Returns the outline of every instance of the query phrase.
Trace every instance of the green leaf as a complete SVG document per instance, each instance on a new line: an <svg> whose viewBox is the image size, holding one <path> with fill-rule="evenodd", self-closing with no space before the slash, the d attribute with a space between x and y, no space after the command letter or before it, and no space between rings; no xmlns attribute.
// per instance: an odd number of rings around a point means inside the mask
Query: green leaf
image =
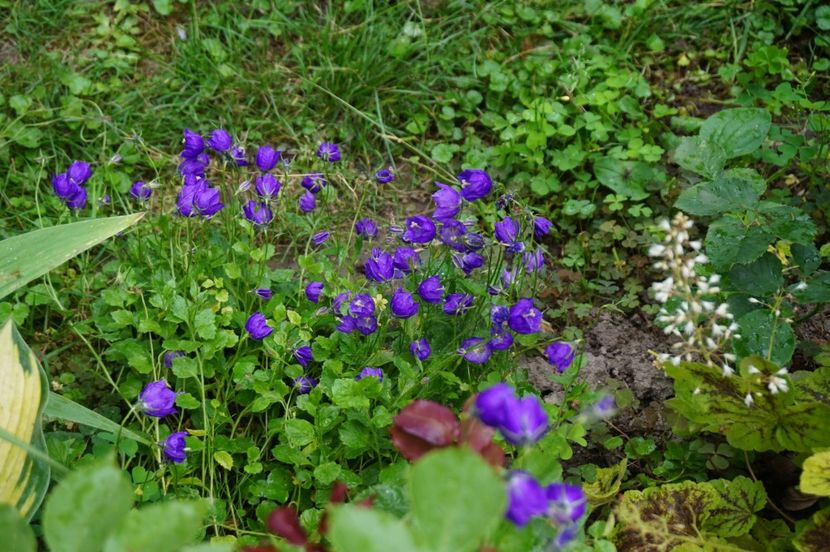
<svg viewBox="0 0 830 552"><path fill-rule="evenodd" d="M157 13L163 16L171 15L172 11L172 0L152 0L153 6Z"/></svg>
<svg viewBox="0 0 830 552"><path fill-rule="evenodd" d="M769 131L771 124L771 116L765 109L755 108L736 108L723 110L707 118L701 127L699 135L702 140L710 141L723 149L727 159L749 154L759 148Z"/></svg>
<svg viewBox="0 0 830 552"><path fill-rule="evenodd" d="M750 182L729 178L697 184L683 191L675 202L674 207L696 216L709 216L733 210L741 210L750 208L757 204L760 195Z"/></svg>
<svg viewBox="0 0 830 552"><path fill-rule="evenodd" d="M0 504L0 535L2 535L4 549L13 552L36 552L37 548L37 543L33 532L26 520L20 514L17 509L7 504Z"/></svg>
<svg viewBox="0 0 830 552"><path fill-rule="evenodd" d="M125 437L151 447L153 440L146 435L124 428L117 423L61 395L50 392L49 397L44 414L49 417L77 423Z"/></svg>
<svg viewBox="0 0 830 552"><path fill-rule="evenodd" d="M807 493L818 496L830 497L830 451L824 451L813 454L805 460L802 467L803 470L800 479L800 488L801 492Z"/></svg>
<svg viewBox="0 0 830 552"><path fill-rule="evenodd" d="M410 532L403 522L386 513L373 509L362 508L354 505L344 505L333 509L329 537L335 552L416 552L420 550L416 544Z"/></svg>
<svg viewBox="0 0 830 552"><path fill-rule="evenodd" d="M601 468L597 469L596 478L595 482L583 484L583 489L591 505L596 506L612 502L614 501L619 491L626 472L627 464L627 458L623 458L620 462L613 466L606 468Z"/></svg>
<svg viewBox="0 0 830 552"><path fill-rule="evenodd" d="M293 447L302 447L312 442L315 438L315 430L313 425L306 420L295 418L293 419L285 420L284 431L289 444Z"/></svg>
<svg viewBox="0 0 830 552"><path fill-rule="evenodd" d="M807 245L812 245L817 233L816 227L810 216L799 208L767 201L762 201L757 208L762 220L760 224L768 226L771 233L780 239Z"/></svg>
<svg viewBox="0 0 830 552"><path fill-rule="evenodd" d="M792 286L788 289L800 303L809 304L825 303L830 302L830 271L820 271L804 286L801 287L797 285Z"/></svg>
<svg viewBox="0 0 830 552"><path fill-rule="evenodd" d="M729 280L733 288L744 293L755 296L763 296L773 293L783 286L784 282L782 265L776 256L769 253L766 253L758 259L750 263L734 265L729 272Z"/></svg>
<svg viewBox="0 0 830 552"><path fill-rule="evenodd" d="M704 140L699 137L682 137L674 153L674 161L684 169L711 178L717 176L723 168L726 160L726 156L722 148L708 140Z"/></svg>
<svg viewBox="0 0 830 552"><path fill-rule="evenodd" d="M107 540L104 546L104 552L132 552L141 551L164 552L180 552L182 547L196 543L200 536L202 528L202 521L206 514L206 507L202 502L194 501L172 500L168 502L149 505L139 510L131 510Z"/></svg>
<svg viewBox="0 0 830 552"><path fill-rule="evenodd" d="M328 485L334 482L341 475L342 469L340 465L335 462L326 462L321 464L314 469L314 476L317 481L323 485Z"/></svg>
<svg viewBox="0 0 830 552"><path fill-rule="evenodd" d="M186 379L187 378L194 378L198 376L199 372L199 366L197 360L191 357L182 356L173 359L171 368L174 375L178 378Z"/></svg>
<svg viewBox="0 0 830 552"><path fill-rule="evenodd" d="M411 477L412 516L419 541L432 552L460 552L477 550L482 541L494 530L501 520L506 508L506 493L503 481L483 459L469 449L450 448L433 452L425 456L412 468Z"/></svg>
<svg viewBox="0 0 830 552"><path fill-rule="evenodd" d="M767 228L755 225L746 226L736 218L727 216L713 222L708 229L705 241L706 251L715 269L722 272L729 269L733 265L737 263L744 264L749 263L757 259L766 252L768 244L773 241L774 237Z"/></svg>
<svg viewBox="0 0 830 552"><path fill-rule="evenodd" d="M41 418L48 395L46 376L36 357L17 330L11 318L0 329L0 419L0 428L20 442L45 453L46 446L41 427ZM7 439L0 437L0 504L8 504L15 507L26 520L31 519L44 497L50 481L50 467L46 462L33 456L25 449Z"/></svg>
<svg viewBox="0 0 830 552"><path fill-rule="evenodd" d="M43 519L44 537L52 552L86 552L101 550L102 544L110 533L123 521L133 505L133 489L127 477L122 471L111 465L109 459L79 468L61 481L52 493L44 509Z"/></svg>
<svg viewBox="0 0 830 552"><path fill-rule="evenodd" d="M360 381L356 381L352 379L338 379L333 382L331 394L334 404L343 408L359 408L364 409L370 406L369 398L365 396L365 385ZM366 364L372 364L370 361Z"/></svg>
<svg viewBox="0 0 830 552"><path fill-rule="evenodd" d="M221 466L225 469L228 470L232 469L234 465L234 461L232 455L226 451L216 451L213 455L214 460Z"/></svg>
<svg viewBox="0 0 830 552"><path fill-rule="evenodd" d="M705 529L713 531L720 537L736 537L747 534L757 520L755 513L763 509L766 504L767 497L762 483L742 476L740 476L731 481L723 479L711 480L706 482L712 486L719 496L718 504L710 510L708 518L704 524Z"/></svg>
<svg viewBox="0 0 830 552"><path fill-rule="evenodd" d="M799 552L826 552L828 543L830 543L830 508L824 508L814 514L808 523L802 525L798 528L796 537L793 544Z"/></svg>
<svg viewBox="0 0 830 552"><path fill-rule="evenodd" d="M0 242L0 299L34 279L44 274L75 256L134 224L143 217L144 212L123 216L88 220L45 228L12 237Z"/></svg>
<svg viewBox="0 0 830 552"><path fill-rule="evenodd" d="M780 366L784 366L788 364L795 349L795 335L791 325L775 317L774 314L764 309L759 309L750 312L737 319L741 338L733 340L733 348L740 357L755 355L765 358Z"/></svg>
<svg viewBox="0 0 830 552"><path fill-rule="evenodd" d="M662 175L647 164L636 161L623 161L608 157L596 159L593 163L594 173L598 181L615 192L636 201L647 198L650 194L644 187L648 185L656 185L662 182Z"/></svg>
<svg viewBox="0 0 830 552"><path fill-rule="evenodd" d="M205 340L210 340L214 338L216 334L215 317L215 313L210 308L206 308L197 313L194 319L194 327L196 332L199 337Z"/></svg>

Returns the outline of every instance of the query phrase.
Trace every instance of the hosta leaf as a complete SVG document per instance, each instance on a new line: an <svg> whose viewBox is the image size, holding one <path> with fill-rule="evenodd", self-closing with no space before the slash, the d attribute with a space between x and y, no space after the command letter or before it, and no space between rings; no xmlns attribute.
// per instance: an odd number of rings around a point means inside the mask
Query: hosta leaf
<svg viewBox="0 0 830 552"><path fill-rule="evenodd" d="M627 458L623 458L620 462L615 465L608 468L601 468L597 470L596 481L583 485L583 489L590 503L595 506L605 504L613 501L618 493L626 472L627 462Z"/></svg>
<svg viewBox="0 0 830 552"><path fill-rule="evenodd" d="M830 541L830 508L826 508L813 515L809 522L803 525L797 530L797 534L793 544L799 552L823 552L827 550L827 546Z"/></svg>
<svg viewBox="0 0 830 552"><path fill-rule="evenodd" d="M812 455L805 460L802 467L803 470L800 479L800 491L819 496L830 496L830 451L824 451Z"/></svg>
<svg viewBox="0 0 830 552"><path fill-rule="evenodd" d="M720 499L718 505L711 510L709 517L704 525L707 530L711 530L723 537L736 537L748 533L757 519L755 513L762 509L766 503L766 493L761 482L754 481L746 477L740 476L731 481L723 479L707 481L719 495Z"/></svg>
<svg viewBox="0 0 830 552"><path fill-rule="evenodd" d="M87 220L44 228L9 238L0 242L0 299L34 279L43 275L83 251L88 249L134 224L143 217L144 212L122 216Z"/></svg>
<svg viewBox="0 0 830 552"><path fill-rule="evenodd" d="M755 108L736 108L723 110L707 118L700 130L699 135L701 139L712 142L722 149L727 159L748 154L759 148L769 131L771 124L771 116L765 109Z"/></svg>
<svg viewBox="0 0 830 552"><path fill-rule="evenodd" d="M23 443L27 443L37 449L45 451L45 442L41 427L41 416L48 394L46 377L37 359L18 332L12 320L8 320L0 330L0 427ZM45 462L35 459L20 447L0 438L0 502L16 507L25 519L30 519L40 504L49 484L50 468Z"/></svg>

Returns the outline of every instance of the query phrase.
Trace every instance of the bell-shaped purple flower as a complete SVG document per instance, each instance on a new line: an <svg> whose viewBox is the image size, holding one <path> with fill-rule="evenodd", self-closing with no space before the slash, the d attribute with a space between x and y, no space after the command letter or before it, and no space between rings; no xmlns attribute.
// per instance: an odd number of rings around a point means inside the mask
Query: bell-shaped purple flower
<svg viewBox="0 0 830 552"><path fill-rule="evenodd" d="M311 346L303 346L294 350L293 355L296 361L303 367L307 367L309 362L313 360L313 354Z"/></svg>
<svg viewBox="0 0 830 552"><path fill-rule="evenodd" d="M331 142L322 142L319 146L316 153L319 158L329 162L336 162L341 160L341 154L338 144Z"/></svg>
<svg viewBox="0 0 830 552"><path fill-rule="evenodd" d="M493 327L491 330L491 337L488 343L488 347L493 351L502 350L507 350L513 345L514 341L513 335L510 332L503 328Z"/></svg>
<svg viewBox="0 0 830 552"><path fill-rule="evenodd" d="M373 248L372 253L364 265L364 273L367 279L381 283L391 280L394 275L394 270L393 257L388 253L377 248Z"/></svg>
<svg viewBox="0 0 830 552"><path fill-rule="evenodd" d="M129 191L130 195L134 198L140 201L145 201L151 197L153 192L152 188L143 181L135 181L132 185Z"/></svg>
<svg viewBox="0 0 830 552"><path fill-rule="evenodd" d="M389 169L381 169L375 173L375 179L378 184L386 184L393 181L395 177L394 173Z"/></svg>
<svg viewBox="0 0 830 552"><path fill-rule="evenodd" d="M552 366L556 367L558 373L563 373L570 367L574 360L575 356L575 349L569 343L563 342L555 342L548 345L545 352L548 361Z"/></svg>
<svg viewBox="0 0 830 552"><path fill-rule="evenodd" d="M491 427L497 428L501 423L508 404L517 398L512 387L504 383L498 383L478 393L475 400L475 410L478 417L483 423Z"/></svg>
<svg viewBox="0 0 830 552"><path fill-rule="evenodd" d="M299 376L294 381L294 388L298 394L302 395L304 394L308 394L317 386L317 382L315 379L308 376Z"/></svg>
<svg viewBox="0 0 830 552"><path fill-rule="evenodd" d="M268 199L275 197L278 195L281 189L281 184L272 174L267 173L257 177L255 180L255 188L258 195L263 198Z"/></svg>
<svg viewBox="0 0 830 552"><path fill-rule="evenodd" d="M520 230L519 224L511 217L507 216L502 221L495 223L495 235L497 240L504 245L510 246L517 241Z"/></svg>
<svg viewBox="0 0 830 552"><path fill-rule="evenodd" d="M443 312L450 315L459 315L471 308L473 301L473 296L469 294L459 293L453 293L448 295L447 294L443 307Z"/></svg>
<svg viewBox="0 0 830 552"><path fill-rule="evenodd" d="M193 159L202 154L205 148L204 140L201 135L186 128L183 130L183 150L181 153L181 158Z"/></svg>
<svg viewBox="0 0 830 552"><path fill-rule="evenodd" d="M237 166L240 167L248 166L249 163L246 157L246 153L245 149L241 146L237 146L232 149L230 153L232 158Z"/></svg>
<svg viewBox="0 0 830 552"><path fill-rule="evenodd" d="M221 200L221 194L219 188L206 187L195 192L193 199L193 206L203 217L210 218L225 207Z"/></svg>
<svg viewBox="0 0 830 552"><path fill-rule="evenodd" d="M416 315L419 309L419 303L415 301L412 295L402 288L399 288L393 292L390 304L392 314L396 317L406 319Z"/></svg>
<svg viewBox="0 0 830 552"><path fill-rule="evenodd" d="M473 337L464 340L458 350L458 353L463 356L464 359L475 364L485 364L489 359L492 353L491 349L487 345L486 341L482 338L478 337Z"/></svg>
<svg viewBox="0 0 830 552"><path fill-rule="evenodd" d="M171 389L164 379L147 383L139 395L139 407L146 415L159 418L176 413L175 404L177 393Z"/></svg>
<svg viewBox="0 0 830 552"><path fill-rule="evenodd" d="M468 250L463 238L467 232L467 227L462 223L454 219L445 219L439 232L439 237L442 242L456 251L463 252Z"/></svg>
<svg viewBox="0 0 830 552"><path fill-rule="evenodd" d="M532 394L520 399L516 398L507 401L503 415L498 428L505 439L513 445L520 446L536 443L549 429L547 414L538 398Z"/></svg>
<svg viewBox="0 0 830 552"><path fill-rule="evenodd" d="M184 357L185 353L180 350L175 350L171 351L167 351L163 356L163 364L165 368L170 369L172 368L173 362L176 358Z"/></svg>
<svg viewBox="0 0 830 552"><path fill-rule="evenodd" d="M266 144L259 147L255 157L255 162L258 168L263 172L267 172L273 169L281 158L281 152Z"/></svg>
<svg viewBox="0 0 830 552"><path fill-rule="evenodd" d="M358 381L368 377L373 377L377 378L381 383L384 378L383 370L379 368L369 367L368 366L363 368L360 372L354 379Z"/></svg>
<svg viewBox="0 0 830 552"><path fill-rule="evenodd" d="M430 218L423 215L416 215L406 219L405 229L401 237L405 242L412 243L428 243L433 240L436 234L436 229L435 225Z"/></svg>
<svg viewBox="0 0 830 552"><path fill-rule="evenodd" d="M316 233L312 236L311 240L314 245L318 247L324 244L328 240L330 236L330 232L326 231L321 231Z"/></svg>
<svg viewBox="0 0 830 552"><path fill-rule="evenodd" d="M187 176L189 175L203 177L209 164L210 158L206 155L202 154L194 158L186 158L179 164L178 169L179 173L183 176Z"/></svg>
<svg viewBox="0 0 830 552"><path fill-rule="evenodd" d="M78 160L72 162L67 170L67 175L70 181L82 187L92 176L92 169L90 164L83 161L76 161Z"/></svg>
<svg viewBox="0 0 830 552"><path fill-rule="evenodd" d="M256 225L267 225L273 218L273 213L272 211L265 202L258 202L254 200L249 200L242 208L245 218Z"/></svg>
<svg viewBox="0 0 830 552"><path fill-rule="evenodd" d="M538 248L534 251L526 251L523 256L523 261L525 265L525 269L527 273L532 273L544 266L544 255L541 248Z"/></svg>
<svg viewBox="0 0 830 552"><path fill-rule="evenodd" d="M188 184L188 179L181 189L177 197L177 206L179 214L186 217L194 216L197 213L194 208L194 201L197 193L207 188L208 184L207 181L193 178Z"/></svg>
<svg viewBox="0 0 830 552"><path fill-rule="evenodd" d="M461 192L463 198L471 202L482 198L488 195L492 188L492 180L486 171L479 169L470 169L462 171L457 178L462 185Z"/></svg>
<svg viewBox="0 0 830 552"><path fill-rule="evenodd" d="M254 290L255 294L265 301L270 300L273 296L273 291L268 288L258 288Z"/></svg>
<svg viewBox="0 0 830 552"><path fill-rule="evenodd" d="M254 312L247 320L245 326L246 331L247 331L253 340L261 340L273 333L273 329L267 323L265 315L260 312Z"/></svg>
<svg viewBox="0 0 830 552"><path fill-rule="evenodd" d="M162 447L164 457L170 461L176 463L184 463L186 459L186 443L185 438L188 434L188 431L172 432L164 441Z"/></svg>
<svg viewBox="0 0 830 552"><path fill-rule="evenodd" d="M531 298L522 298L514 305L509 309L508 325L514 332L522 334L530 334L539 332L541 327L542 313L535 307Z"/></svg>
<svg viewBox="0 0 830 552"><path fill-rule="evenodd" d="M548 502L545 490L528 472L518 470L510 473L507 485L508 501L508 507L505 517L518 527L523 527L534 517L547 514Z"/></svg>
<svg viewBox="0 0 830 552"><path fill-rule="evenodd" d="M314 194L318 193L327 185L327 181L322 173L312 173L305 176L301 181L302 187Z"/></svg>
<svg viewBox="0 0 830 552"><path fill-rule="evenodd" d="M552 483L546 487L546 496L548 501L547 510L547 515L555 522L560 525L566 525L576 523L585 515L587 503L587 498L584 492L580 486L566 483Z"/></svg>
<svg viewBox="0 0 830 552"><path fill-rule="evenodd" d="M467 275L471 274L472 271L484 265L484 258L479 254L475 252L461 254L453 254L452 258L455 265L459 268Z"/></svg>
<svg viewBox="0 0 830 552"><path fill-rule="evenodd" d="M306 296L308 300L314 303L318 303L324 288L324 283L317 281L312 281L306 286L305 291Z"/></svg>
<svg viewBox="0 0 830 552"><path fill-rule="evenodd" d="M454 218L460 212L461 208L462 196L456 189L440 182L435 183L439 189L431 195L436 207L433 213L432 217L437 220L442 221Z"/></svg>
<svg viewBox="0 0 830 552"><path fill-rule="evenodd" d="M364 335L369 335L375 332L379 326L375 315L370 315L366 316L355 317L353 322L354 328Z"/></svg>
<svg viewBox="0 0 830 552"><path fill-rule="evenodd" d="M221 153L229 150L233 144L233 140L229 132L224 129L220 128L212 131L211 135L207 141L207 145L215 151Z"/></svg>
<svg viewBox="0 0 830 552"><path fill-rule="evenodd" d="M352 295L353 294L349 291L338 294L334 297L332 303L332 309L335 314L339 315L343 315L348 314L348 307L351 300Z"/></svg>
<svg viewBox="0 0 830 552"><path fill-rule="evenodd" d="M431 354L431 348L428 342L425 338L420 339L410 343L410 351L413 356L422 362L428 359Z"/></svg>
<svg viewBox="0 0 830 552"><path fill-rule="evenodd" d="M376 223L370 218L363 218L355 223L355 230L358 236L371 239L378 235L378 228Z"/></svg>
<svg viewBox="0 0 830 552"><path fill-rule="evenodd" d="M298 205L300 209L303 213L308 213L314 211L316 207L316 196L307 190L298 200Z"/></svg>
<svg viewBox="0 0 830 552"><path fill-rule="evenodd" d="M66 206L72 209L81 209L85 207L87 203L88 194L85 188L78 186L74 192L69 196L64 199Z"/></svg>
<svg viewBox="0 0 830 552"><path fill-rule="evenodd" d="M540 239L548 234L552 228L553 224L550 220L544 217L540 216L536 216L533 220L534 236L536 239Z"/></svg>
<svg viewBox="0 0 830 552"><path fill-rule="evenodd" d="M72 196L80 187L79 185L71 181L67 173L61 173L53 176L52 181L53 190L58 197L62 199Z"/></svg>
<svg viewBox="0 0 830 552"><path fill-rule="evenodd" d="M493 305L491 308L491 321L494 325L499 326L503 326L505 322L507 322L509 315L509 310L506 306L502 305Z"/></svg>
<svg viewBox="0 0 830 552"><path fill-rule="evenodd" d="M444 288L439 275L434 275L427 278L420 283L417 289L417 292L421 299L431 304L438 304L442 302L444 292Z"/></svg>
<svg viewBox="0 0 830 552"><path fill-rule="evenodd" d="M413 248L403 246L396 249L393 256L393 265L400 273L409 274L413 269L421 264L421 260L419 254Z"/></svg>
<svg viewBox="0 0 830 552"><path fill-rule="evenodd" d="M483 248L485 244L484 238L481 234L473 232L469 232L464 235L462 239L462 243L464 244L465 250L470 251L477 251Z"/></svg>
<svg viewBox="0 0 830 552"><path fill-rule="evenodd" d="M349 304L348 309L350 315L354 317L363 317L374 316L375 312L375 304L373 298L367 293L359 293L361 294L356 294Z"/></svg>

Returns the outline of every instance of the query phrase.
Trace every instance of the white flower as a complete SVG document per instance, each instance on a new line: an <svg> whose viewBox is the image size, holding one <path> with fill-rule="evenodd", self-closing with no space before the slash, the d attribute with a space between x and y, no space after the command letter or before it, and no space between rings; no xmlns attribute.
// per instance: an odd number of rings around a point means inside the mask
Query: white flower
<svg viewBox="0 0 830 552"><path fill-rule="evenodd" d="M768 384L768 388L772 394L776 394L779 392L788 392L788 384L786 379L776 376L772 376Z"/></svg>
<svg viewBox="0 0 830 552"><path fill-rule="evenodd" d="M747 372L750 374L759 374L760 372L760 370L753 365L749 365L748 369L747 367Z"/></svg>
<svg viewBox="0 0 830 552"><path fill-rule="evenodd" d="M723 376L726 377L732 376L734 373L734 369L727 364L724 364L722 367L723 372Z"/></svg>
<svg viewBox="0 0 830 552"><path fill-rule="evenodd" d="M807 287L807 283L805 282L799 282L794 288L796 291L800 291L806 289Z"/></svg>
<svg viewBox="0 0 830 552"><path fill-rule="evenodd" d="M650 246L648 251L648 255L652 257L659 257L663 255L666 251L666 247L660 244L655 243Z"/></svg>
<svg viewBox="0 0 830 552"><path fill-rule="evenodd" d="M747 407L751 407L754 402L754 400L751 394L752 393L747 393L744 399L744 402Z"/></svg>

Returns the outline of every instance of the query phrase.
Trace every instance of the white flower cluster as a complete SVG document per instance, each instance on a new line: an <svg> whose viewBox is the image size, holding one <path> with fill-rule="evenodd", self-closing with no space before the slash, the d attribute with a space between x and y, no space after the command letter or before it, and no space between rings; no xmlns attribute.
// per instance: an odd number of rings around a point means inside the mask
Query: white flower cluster
<svg viewBox="0 0 830 552"><path fill-rule="evenodd" d="M731 338L741 338L737 333L738 328L726 303L717 303L715 298L719 291L720 276L716 274L706 277L696 273L695 266L709 261L701 251L701 241L690 239L689 231L693 226L693 221L680 211L671 222L665 220L659 225L666 235L663 243L653 244L649 249L649 255L658 259L654 267L669 274L665 280L652 284L656 300L664 305L657 318L666 333L680 338L672 347L674 355L665 354L657 355L661 362L669 361L676 365L683 361L701 360L710 366L720 366L725 377L734 374L735 354L724 352Z"/></svg>
<svg viewBox="0 0 830 552"><path fill-rule="evenodd" d="M750 375L757 376L757 380L753 383L762 386L766 380L766 386L770 393L774 395L780 392L785 394L789 389L789 382L783 377L788 374L787 368L781 368L771 376L765 377L761 370L752 365L750 365L747 371ZM753 393L751 389L746 394L744 398L744 402L748 408L754 403ZM760 398L761 392L757 390L754 394Z"/></svg>

